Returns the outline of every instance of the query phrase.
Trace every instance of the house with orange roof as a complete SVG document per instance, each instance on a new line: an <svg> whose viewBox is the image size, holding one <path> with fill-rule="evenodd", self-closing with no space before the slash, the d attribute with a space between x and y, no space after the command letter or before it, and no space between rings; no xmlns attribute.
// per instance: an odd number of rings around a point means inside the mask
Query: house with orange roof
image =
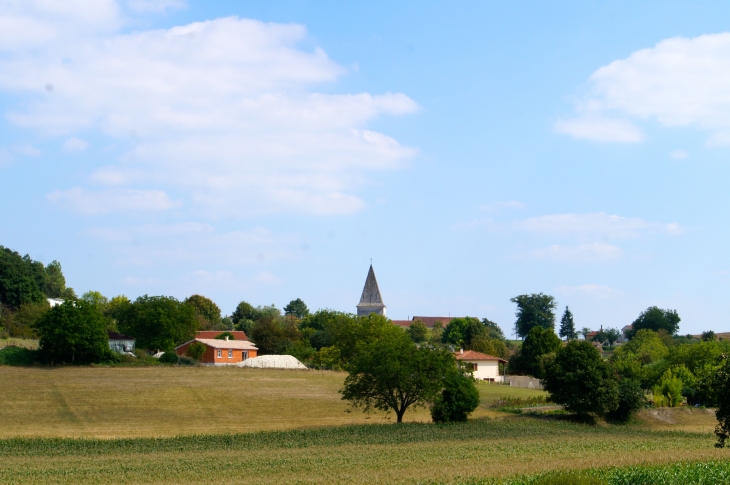
<svg viewBox="0 0 730 485"><path fill-rule="evenodd" d="M196 338L175 348L177 355L181 356L185 355L188 349L193 342L198 342L204 344L206 349L200 361L201 364L218 366L227 365L233 365L244 361L250 358L257 357L258 353L258 349L254 344L247 340L241 340Z"/></svg>
<svg viewBox="0 0 730 485"><path fill-rule="evenodd" d="M499 371L499 363L506 364L507 360L472 350L461 350L455 353L456 361L464 363L467 368L471 370L473 377L478 380L482 380L492 382L503 382L503 377Z"/></svg>

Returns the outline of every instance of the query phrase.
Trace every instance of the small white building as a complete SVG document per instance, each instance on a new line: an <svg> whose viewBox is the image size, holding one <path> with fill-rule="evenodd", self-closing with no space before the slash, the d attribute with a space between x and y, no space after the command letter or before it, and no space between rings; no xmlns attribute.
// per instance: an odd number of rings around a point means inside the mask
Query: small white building
<svg viewBox="0 0 730 485"><path fill-rule="evenodd" d="M499 363L506 364L507 361L498 357L470 350L464 351L463 349L455 354L456 360L465 364L467 368L471 370L474 378L478 380L482 380L492 382L503 382L503 377L499 371Z"/></svg>

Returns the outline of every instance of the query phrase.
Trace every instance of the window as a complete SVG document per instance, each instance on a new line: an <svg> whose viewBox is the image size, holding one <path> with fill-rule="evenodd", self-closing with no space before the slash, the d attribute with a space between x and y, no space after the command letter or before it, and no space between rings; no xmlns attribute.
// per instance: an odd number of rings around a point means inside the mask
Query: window
<svg viewBox="0 0 730 485"><path fill-rule="evenodd" d="M243 351L242 354L242 360L247 360L248 358L248 353L247 351Z"/></svg>
<svg viewBox="0 0 730 485"><path fill-rule="evenodd" d="M222 350L218 349L220 350L217 350L217 358L222 358Z"/></svg>
<svg viewBox="0 0 730 485"><path fill-rule="evenodd" d="M232 350L228 350L228 357L229 359L233 358L233 352Z"/></svg>
<svg viewBox="0 0 730 485"><path fill-rule="evenodd" d="M473 371L477 371L478 369L478 365L479 364L475 363L473 365Z"/></svg>

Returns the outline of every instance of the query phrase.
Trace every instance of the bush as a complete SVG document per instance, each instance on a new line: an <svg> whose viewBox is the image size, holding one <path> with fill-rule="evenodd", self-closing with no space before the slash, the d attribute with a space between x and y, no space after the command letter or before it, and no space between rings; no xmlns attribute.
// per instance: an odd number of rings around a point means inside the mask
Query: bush
<svg viewBox="0 0 730 485"><path fill-rule="evenodd" d="M623 422L628 421L632 414L645 406L646 402L643 389L642 389L639 381L628 379L622 379L619 383L618 389L619 395L619 401L618 408L612 411L608 415L609 418L614 420Z"/></svg>
<svg viewBox="0 0 730 485"><path fill-rule="evenodd" d="M161 357L160 355L159 361L160 363L169 364L177 364L179 359L178 355L174 352L165 352Z"/></svg>
<svg viewBox="0 0 730 485"><path fill-rule="evenodd" d="M444 382L445 387L440 395L433 404L431 408L431 414L433 421L438 423L449 422L462 422L466 421L469 414L474 411L479 404L479 393L474 384L474 379L461 370L447 373Z"/></svg>
<svg viewBox="0 0 730 485"><path fill-rule="evenodd" d="M184 356L182 356L178 358L178 365L180 365L193 366L197 364L197 361L188 357Z"/></svg>
<svg viewBox="0 0 730 485"><path fill-rule="evenodd" d="M0 365L17 366L26 366L31 365L36 362L38 358L37 351L15 346L7 346L7 347L0 349Z"/></svg>
<svg viewBox="0 0 730 485"><path fill-rule="evenodd" d="M202 358L206 351L206 347L203 343L195 341L196 342L191 343L186 352L186 355L195 360L198 361Z"/></svg>

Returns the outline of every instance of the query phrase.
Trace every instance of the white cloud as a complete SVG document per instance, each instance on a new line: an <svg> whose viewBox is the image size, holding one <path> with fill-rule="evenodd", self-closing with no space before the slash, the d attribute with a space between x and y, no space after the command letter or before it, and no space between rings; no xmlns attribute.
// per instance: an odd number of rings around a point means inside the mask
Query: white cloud
<svg viewBox="0 0 730 485"><path fill-rule="evenodd" d="M584 296L598 298L610 298L624 295L623 292L613 289L608 286L593 284L583 284L585 285L571 286L560 286L554 289L556 293L563 296Z"/></svg>
<svg viewBox="0 0 730 485"><path fill-rule="evenodd" d="M96 215L112 212L133 212L162 211L181 206L181 201L172 201L164 191L156 190L112 189L101 191L90 191L78 187L64 191L56 191L47 195L49 201L70 209L81 214Z"/></svg>
<svg viewBox="0 0 730 485"><path fill-rule="evenodd" d="M79 153L85 151L89 147L89 143L76 137L72 137L66 141L63 145L63 150L73 153Z"/></svg>
<svg viewBox="0 0 730 485"><path fill-rule="evenodd" d="M686 151L684 150L678 149L676 150L675 150L670 153L670 157L677 160L681 160L684 159L689 158L690 154Z"/></svg>
<svg viewBox="0 0 730 485"><path fill-rule="evenodd" d="M639 218L631 218L601 213L589 213L587 214L557 214L534 217L513 223L514 227L521 230L534 232L568 236L577 236L593 238L600 237L610 239L622 239L633 238L649 232L663 232L671 234L680 234L683 230L678 223L665 224L649 222Z"/></svg>
<svg viewBox="0 0 730 485"><path fill-rule="evenodd" d="M56 16L46 16L18 1L13 10L0 10L0 24L20 25L22 19L43 23L49 32L22 42L0 32L0 90L25 98L22 107L6 115L11 122L47 135L73 137L80 131L130 141L134 146L118 163L99 168L90 181L134 190L144 185L185 194L202 213L236 215L244 213L297 212L320 214L348 214L361 210L365 203L356 193L373 171L401 169L417 151L367 127L369 122L381 116L396 116L416 112L419 105L402 93L328 94L321 92L348 71L320 49L304 50L298 45L308 37L302 25L269 23L228 17L171 28L122 34L109 32L123 23L118 6L109 1L76 23L99 19L99 28L84 28L71 36L61 24L81 3ZM15 46L10 54L2 55L2 45ZM163 1L144 3L148 6L171 5Z"/></svg>
<svg viewBox="0 0 730 485"><path fill-rule="evenodd" d="M558 120L554 127L556 132L563 134L569 135L576 139L584 139L601 142L611 142L634 143L643 141L644 137L642 130L626 120L622 120L593 116L581 116L567 120Z"/></svg>
<svg viewBox="0 0 730 485"><path fill-rule="evenodd" d="M41 151L29 144L19 144L12 147L13 152L26 156L37 156L41 154Z"/></svg>
<svg viewBox="0 0 730 485"><path fill-rule="evenodd" d="M536 250L532 251L525 255L529 259L543 259L570 262L601 262L619 259L623 256L623 252L619 247L603 242L595 242L572 246L568 245L552 245L546 248Z"/></svg>
<svg viewBox="0 0 730 485"><path fill-rule="evenodd" d="M692 126L709 132L708 143L730 144L730 32L689 38L677 37L661 41L655 47L636 51L627 58L615 61L599 69L590 76L588 94L576 104L576 118L556 123L556 131L577 137L602 141L635 142L641 140L640 131L632 122L652 120L669 127Z"/></svg>
<svg viewBox="0 0 730 485"><path fill-rule="evenodd" d="M188 4L183 0L128 0L127 3L128 7L134 11L142 13L151 12L164 12L168 10L173 10L185 8Z"/></svg>

